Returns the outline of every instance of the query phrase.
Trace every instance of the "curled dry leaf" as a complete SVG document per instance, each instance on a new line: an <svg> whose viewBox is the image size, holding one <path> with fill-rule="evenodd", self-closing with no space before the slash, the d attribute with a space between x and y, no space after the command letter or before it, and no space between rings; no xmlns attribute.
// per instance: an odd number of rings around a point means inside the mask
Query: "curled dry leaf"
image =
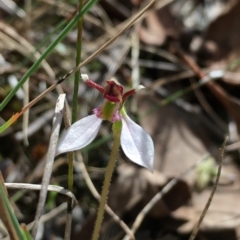
<svg viewBox="0 0 240 240"><path fill-rule="evenodd" d="M168 36L176 36L180 33L179 28L176 24L174 19L169 10L167 6L159 10L153 10L149 11L146 17L146 27L141 27L139 31L140 39L145 43L159 46L163 44Z"/></svg>
<svg viewBox="0 0 240 240"><path fill-rule="evenodd" d="M165 29L161 22L158 18L156 12L152 10L152 11L149 12L146 18L146 21L147 27L141 27L139 31L139 35L141 40L145 43L153 45L162 45L165 41L167 34Z"/></svg>

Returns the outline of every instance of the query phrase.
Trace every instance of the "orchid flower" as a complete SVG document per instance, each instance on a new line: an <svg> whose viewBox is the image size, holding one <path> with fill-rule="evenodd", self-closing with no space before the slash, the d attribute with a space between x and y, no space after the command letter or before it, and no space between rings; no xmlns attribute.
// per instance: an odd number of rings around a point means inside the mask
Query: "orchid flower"
<svg viewBox="0 0 240 240"><path fill-rule="evenodd" d="M104 100L102 105L94 109L93 110L93 114L81 119L73 124L70 128L68 128L61 138L58 145L56 155L67 152L82 149L93 141L97 135L103 120L107 120L113 123L120 121L122 122L122 129L120 138L121 146L126 156L135 163L153 171L154 146L151 137L137 124L128 116L124 107L124 103L127 97L136 93L136 92L144 87L140 85L135 89L133 89L124 93L124 88L114 79L107 80L107 86L104 88L89 79L88 75L82 73L82 78L87 85L96 89L103 94Z"/></svg>

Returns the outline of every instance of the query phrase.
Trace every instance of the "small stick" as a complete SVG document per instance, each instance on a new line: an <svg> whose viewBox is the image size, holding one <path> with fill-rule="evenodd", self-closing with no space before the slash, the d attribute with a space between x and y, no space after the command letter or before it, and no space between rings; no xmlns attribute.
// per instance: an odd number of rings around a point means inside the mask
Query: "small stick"
<svg viewBox="0 0 240 240"><path fill-rule="evenodd" d="M221 173L222 166L223 160L225 149L226 144L228 139L228 137L226 137L224 141L221 150L220 148L221 153L220 156L220 160L217 174L215 183L213 187L212 191L207 202L203 211L197 223L194 228L192 233L189 239L190 240L194 240L197 234L201 224L211 203L214 195L216 191L216 187L217 188Z"/></svg>

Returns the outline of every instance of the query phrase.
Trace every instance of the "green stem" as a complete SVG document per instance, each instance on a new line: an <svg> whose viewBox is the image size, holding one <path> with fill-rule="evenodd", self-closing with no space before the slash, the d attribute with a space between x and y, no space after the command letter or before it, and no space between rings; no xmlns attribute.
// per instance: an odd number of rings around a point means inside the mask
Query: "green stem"
<svg viewBox="0 0 240 240"><path fill-rule="evenodd" d="M55 40L55 41L50 44L49 46L41 56L31 67L28 71L28 72L24 74L24 75L13 90L9 93L0 105L0 111L4 110L3 109L8 103L19 89L25 82L30 76L39 66L43 60L47 57L56 46L67 34L73 27L82 16L90 9L92 5L96 3L99 0L91 0L86 3L86 4L82 9L69 23L62 31L59 35Z"/></svg>
<svg viewBox="0 0 240 240"><path fill-rule="evenodd" d="M114 140L109 162L106 170L104 182L101 195L100 206L99 206L97 218L95 224L92 240L97 240L99 236L100 231L104 213L104 208L107 202L107 198L109 190L110 183L114 168L118 152L120 145L120 138L122 126L122 122L120 120L119 122L115 122L113 125L113 130Z"/></svg>
<svg viewBox="0 0 240 240"><path fill-rule="evenodd" d="M77 114L78 98L78 94L80 79L80 70L79 70L75 72L74 89L73 97L72 110L72 123L74 123L77 119ZM79 19L77 27L78 27L77 44L77 49L76 62L76 66L78 66L80 64L81 60L82 40L82 33L83 17ZM83 4L83 0L79 0L79 12L81 11Z"/></svg>
<svg viewBox="0 0 240 240"><path fill-rule="evenodd" d="M72 105L72 123L74 123L77 119L77 115L78 97L78 93L80 78L80 70L76 72L75 71L74 91ZM76 65L80 64L81 58L82 38L82 24L83 18L80 18L77 25L78 34L77 39L77 46L76 61ZM69 191L73 192L73 170L74 152L70 152L68 156L68 187ZM68 212L65 229L65 234L64 239L69 239L71 230L72 220L72 199L68 198ZM79 0L79 7L78 9L80 14L83 6L83 0Z"/></svg>
<svg viewBox="0 0 240 240"><path fill-rule="evenodd" d="M73 157L73 152L69 152L68 157L68 190L72 192L73 190L73 159L74 155Z"/></svg>
<svg viewBox="0 0 240 240"><path fill-rule="evenodd" d="M78 93L80 77L80 70L75 73L74 88L73 100L72 107L72 123L74 123L77 119L77 113L78 97ZM80 18L78 22L78 29L77 44L77 48L76 65L80 64L81 58L82 38L82 26L83 18ZM68 189L71 191L73 191L73 152L70 152L68 156ZM79 11L80 13L83 5L83 1L81 0L79 0ZM71 201L68 203L71 204Z"/></svg>

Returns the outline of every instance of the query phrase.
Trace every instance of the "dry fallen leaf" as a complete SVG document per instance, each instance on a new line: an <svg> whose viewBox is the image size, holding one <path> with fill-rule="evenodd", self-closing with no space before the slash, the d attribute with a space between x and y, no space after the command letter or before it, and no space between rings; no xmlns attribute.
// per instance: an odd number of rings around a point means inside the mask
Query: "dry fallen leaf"
<svg viewBox="0 0 240 240"><path fill-rule="evenodd" d="M158 191L162 187L166 184L167 180L164 176L157 171L154 172L154 174L149 173L146 169L139 168L131 164L123 164L117 168L118 176L115 182L111 185L111 189L109 195L109 205L118 216L122 216L133 208L139 203L143 208L149 201ZM158 212L161 216L165 216L169 214L169 210L163 201L158 203Z"/></svg>
<svg viewBox="0 0 240 240"><path fill-rule="evenodd" d="M162 172L166 177L173 177L178 175L200 160L205 154L209 152L215 156L218 154L218 145L217 147L211 137L217 134L210 128L212 127L207 125L204 117L199 114L188 112L179 107L173 103L163 107L160 107L156 104L160 101L155 98L151 98L145 95L138 98L139 112L140 118L140 122L144 129L152 136L155 146L155 169ZM195 175L192 171L186 177L188 184L192 185L194 181Z"/></svg>
<svg viewBox="0 0 240 240"><path fill-rule="evenodd" d="M147 14L145 19L146 21L146 27L142 26L139 31L139 34L140 38L144 43L159 46L163 44L168 36L174 36L176 37L180 32L180 28L176 24L176 20L175 22L174 18L170 12L168 6L164 7L159 10L150 10Z"/></svg>

